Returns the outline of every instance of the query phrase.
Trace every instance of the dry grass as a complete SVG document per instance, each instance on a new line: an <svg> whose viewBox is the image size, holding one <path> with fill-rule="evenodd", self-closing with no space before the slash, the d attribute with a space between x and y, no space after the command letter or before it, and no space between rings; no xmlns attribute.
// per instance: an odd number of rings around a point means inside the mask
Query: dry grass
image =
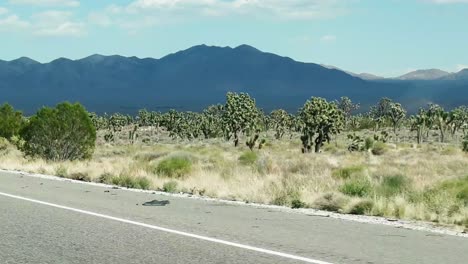
<svg viewBox="0 0 468 264"><path fill-rule="evenodd" d="M431 221L446 224L468 227L468 202L458 198L454 191L442 189L441 184L468 176L468 155L460 150L456 145L428 143L419 146L401 141L397 144L388 143L386 152L381 155L373 155L370 151L349 153L346 149L345 135L327 145L321 154L300 154L300 141L296 138L277 141L270 139L264 149L256 151L256 157L239 158L246 155L247 147L234 148L232 143L220 140L173 141L160 133L156 136L144 135L139 138L151 138L149 143L138 142L134 146L125 143L125 133L113 144L104 143L100 137L93 159L85 161L53 163L38 159L27 159L17 150L11 146L1 150L0 168L61 176L86 180L120 184L119 180L129 186L145 187L137 182L143 178L148 180L148 184L145 188L183 192L235 200L290 206L298 201L305 206L342 212ZM179 177L170 177L170 173L158 174L158 164L172 157L183 157L190 162L189 170ZM345 194L340 193L345 184L358 189L361 183L366 182L368 191L361 195Z"/></svg>

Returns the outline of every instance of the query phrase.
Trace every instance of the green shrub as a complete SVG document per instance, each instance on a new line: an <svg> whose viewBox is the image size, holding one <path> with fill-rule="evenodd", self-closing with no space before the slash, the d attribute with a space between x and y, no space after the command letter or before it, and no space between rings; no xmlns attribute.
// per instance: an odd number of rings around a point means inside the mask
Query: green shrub
<svg viewBox="0 0 468 264"><path fill-rule="evenodd" d="M321 210L323 210L335 212L342 210L345 206L347 202L347 199L342 194L336 193L327 193L318 198L312 203L312 207Z"/></svg>
<svg viewBox="0 0 468 264"><path fill-rule="evenodd" d="M0 137L0 154L2 154L6 153L8 149L10 144L9 144L8 140L4 139L6 138Z"/></svg>
<svg viewBox="0 0 468 264"><path fill-rule="evenodd" d="M155 160L159 159L165 156L167 156L168 153L166 152L157 152L153 153L143 153L135 155L134 159L136 160L149 162Z"/></svg>
<svg viewBox="0 0 468 264"><path fill-rule="evenodd" d="M462 145L462 149L464 152L468 152L468 135L466 135L463 140Z"/></svg>
<svg viewBox="0 0 468 264"><path fill-rule="evenodd" d="M297 209L306 207L306 204L299 199L295 199L291 201L291 206L293 209Z"/></svg>
<svg viewBox="0 0 468 264"><path fill-rule="evenodd" d="M192 165L192 163L189 157L181 156L173 156L175 157L170 157L163 160L157 165L156 169L156 173L160 175L172 178L181 178L185 176L190 173Z"/></svg>
<svg viewBox="0 0 468 264"><path fill-rule="evenodd" d="M22 113L14 110L12 106L8 104L4 104L0 106L0 137L4 138L9 139L14 136L18 135L20 130L24 124Z"/></svg>
<svg viewBox="0 0 468 264"><path fill-rule="evenodd" d="M59 104L54 108L45 107L38 111L34 116L30 118L28 123L20 132L21 137L26 141L22 149L26 155L33 156L38 156L48 160L52 160L56 161L84 159L90 158L94 152L96 136L96 130L88 113L83 106L77 103L73 105L67 102Z"/></svg>
<svg viewBox="0 0 468 264"><path fill-rule="evenodd" d="M140 189L146 190L150 189L151 185L151 183L149 179L145 177L137 177L136 179L137 185L139 188Z"/></svg>
<svg viewBox="0 0 468 264"><path fill-rule="evenodd" d="M452 146L448 146L442 150L441 154L444 155L453 155L457 154L458 150L459 152L458 148L456 148Z"/></svg>
<svg viewBox="0 0 468 264"><path fill-rule="evenodd" d="M447 213L448 209L454 206L468 206L468 176L462 178L447 180L424 191L421 196L422 200L430 210L435 212L439 214Z"/></svg>
<svg viewBox="0 0 468 264"><path fill-rule="evenodd" d="M459 190L456 197L464 202L465 206L468 206L468 186L464 186L462 190L461 188L460 192Z"/></svg>
<svg viewBox="0 0 468 264"><path fill-rule="evenodd" d="M120 175L118 176L114 176L111 181L112 184L115 185L116 185L129 188L133 188L135 184L134 183L133 179L131 177L124 175Z"/></svg>
<svg viewBox="0 0 468 264"><path fill-rule="evenodd" d="M165 183L164 183L163 187L163 191L166 192L171 193L175 193L177 192L177 188L178 184L176 181L170 181Z"/></svg>
<svg viewBox="0 0 468 264"><path fill-rule="evenodd" d="M372 149L374 147L375 141L372 137L367 137L365 140L365 149L368 150Z"/></svg>
<svg viewBox="0 0 468 264"><path fill-rule="evenodd" d="M243 165L250 166L248 165L252 165L256 163L258 159L258 157L256 153L251 151L247 151L249 152L244 152L239 158L239 162Z"/></svg>
<svg viewBox="0 0 468 264"><path fill-rule="evenodd" d="M273 197L271 203L275 205L284 206L292 206L293 201L296 200L300 200L301 196L300 192L298 189L297 185L293 183L290 181L283 179L283 180L281 184L277 184L275 183L271 185L271 190Z"/></svg>
<svg viewBox="0 0 468 264"><path fill-rule="evenodd" d="M333 170L332 175L333 177L341 179L348 179L352 177L352 176L356 176L357 174L361 174L364 172L365 168L366 167L360 166L350 166L352 167L347 167L339 169Z"/></svg>
<svg viewBox="0 0 468 264"><path fill-rule="evenodd" d="M371 151L372 153L372 154L377 156L385 154L387 151L387 147L385 143L381 142L375 142L375 143Z"/></svg>
<svg viewBox="0 0 468 264"><path fill-rule="evenodd" d="M87 175L89 174L83 173L79 173L80 172L76 173L73 173L68 176L68 178L75 180L89 182L91 181L91 178Z"/></svg>
<svg viewBox="0 0 468 264"><path fill-rule="evenodd" d="M59 166L55 168L55 175L61 177L67 177L68 175L68 171L67 167L66 167L63 165L59 165Z"/></svg>
<svg viewBox="0 0 468 264"><path fill-rule="evenodd" d="M111 184L113 180L113 179L115 176L109 173L106 172L102 174L97 178L97 181L98 183Z"/></svg>
<svg viewBox="0 0 468 264"><path fill-rule="evenodd" d="M111 183L122 187L137 189L149 189L150 185L151 185L149 180L147 178L143 177L133 177L126 175L123 174L118 176L111 179Z"/></svg>
<svg viewBox="0 0 468 264"><path fill-rule="evenodd" d="M373 201L369 199L363 199L355 202L350 205L346 213L358 215L362 215L369 214L372 209L373 205Z"/></svg>
<svg viewBox="0 0 468 264"><path fill-rule="evenodd" d="M351 178L345 181L345 182L339 189L342 193L350 196L363 197L371 195L372 191L373 191L371 183L367 177L358 177L356 178Z"/></svg>
<svg viewBox="0 0 468 264"><path fill-rule="evenodd" d="M402 175L394 175L390 176L387 176L383 177L382 181L378 187L377 190L378 195L380 195L386 197L390 197L398 195L410 190L411 188L411 183L408 178Z"/></svg>

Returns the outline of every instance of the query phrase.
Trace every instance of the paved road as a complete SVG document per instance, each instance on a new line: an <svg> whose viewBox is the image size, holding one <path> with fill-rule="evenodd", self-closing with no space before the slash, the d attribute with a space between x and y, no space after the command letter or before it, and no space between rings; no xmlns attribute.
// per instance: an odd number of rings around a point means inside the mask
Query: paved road
<svg viewBox="0 0 468 264"><path fill-rule="evenodd" d="M379 225L365 224L323 217L286 213L269 209L263 209L183 198L170 197L147 193L139 193L74 183L49 180L0 172L0 263L93 263L106 264L123 263L304 263L315 260L331 263L435 263L468 263L468 239ZM170 202L163 206L144 206L143 204L154 200ZM294 257L305 258L300 260Z"/></svg>

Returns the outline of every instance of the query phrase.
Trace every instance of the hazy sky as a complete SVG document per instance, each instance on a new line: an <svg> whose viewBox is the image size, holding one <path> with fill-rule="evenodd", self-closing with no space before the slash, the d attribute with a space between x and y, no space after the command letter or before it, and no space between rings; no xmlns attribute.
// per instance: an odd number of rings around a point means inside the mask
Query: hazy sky
<svg viewBox="0 0 468 264"><path fill-rule="evenodd" d="M30 57L41 62L47 62L60 57L75 59L97 53L107 55L117 54L126 56L153 57L157 58L199 44L230 46L249 44L261 50L275 53L301 61L332 65L355 72L368 72L386 76L398 75L414 69L439 68L450 71L456 71L468 64L468 0L0 0L0 59L9 60L24 56Z"/></svg>

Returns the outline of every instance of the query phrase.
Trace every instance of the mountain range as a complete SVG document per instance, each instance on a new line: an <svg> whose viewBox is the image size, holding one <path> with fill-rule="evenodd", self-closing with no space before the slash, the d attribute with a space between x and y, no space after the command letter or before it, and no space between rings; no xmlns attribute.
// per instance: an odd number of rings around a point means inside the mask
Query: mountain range
<svg viewBox="0 0 468 264"><path fill-rule="evenodd" d="M247 92L257 100L257 104L266 111L281 107L294 113L310 96L320 96L332 100L347 96L359 103L365 108L375 103L380 97L388 97L401 102L412 111L423 105L434 101L449 108L468 103L468 69L453 74L435 70L418 71L396 78L383 78L368 74L356 74L328 66L311 63L299 62L287 57L261 51L248 45L242 45L234 48L200 45L171 54L159 59L116 56L93 55L79 60L60 58L48 63L41 63L25 57L10 61L0 61L0 103L8 102L28 114L45 105L52 105L64 100L81 102L91 111L133 113L142 108L163 111L172 108L180 110L198 111L211 104L222 103L228 91Z"/></svg>

